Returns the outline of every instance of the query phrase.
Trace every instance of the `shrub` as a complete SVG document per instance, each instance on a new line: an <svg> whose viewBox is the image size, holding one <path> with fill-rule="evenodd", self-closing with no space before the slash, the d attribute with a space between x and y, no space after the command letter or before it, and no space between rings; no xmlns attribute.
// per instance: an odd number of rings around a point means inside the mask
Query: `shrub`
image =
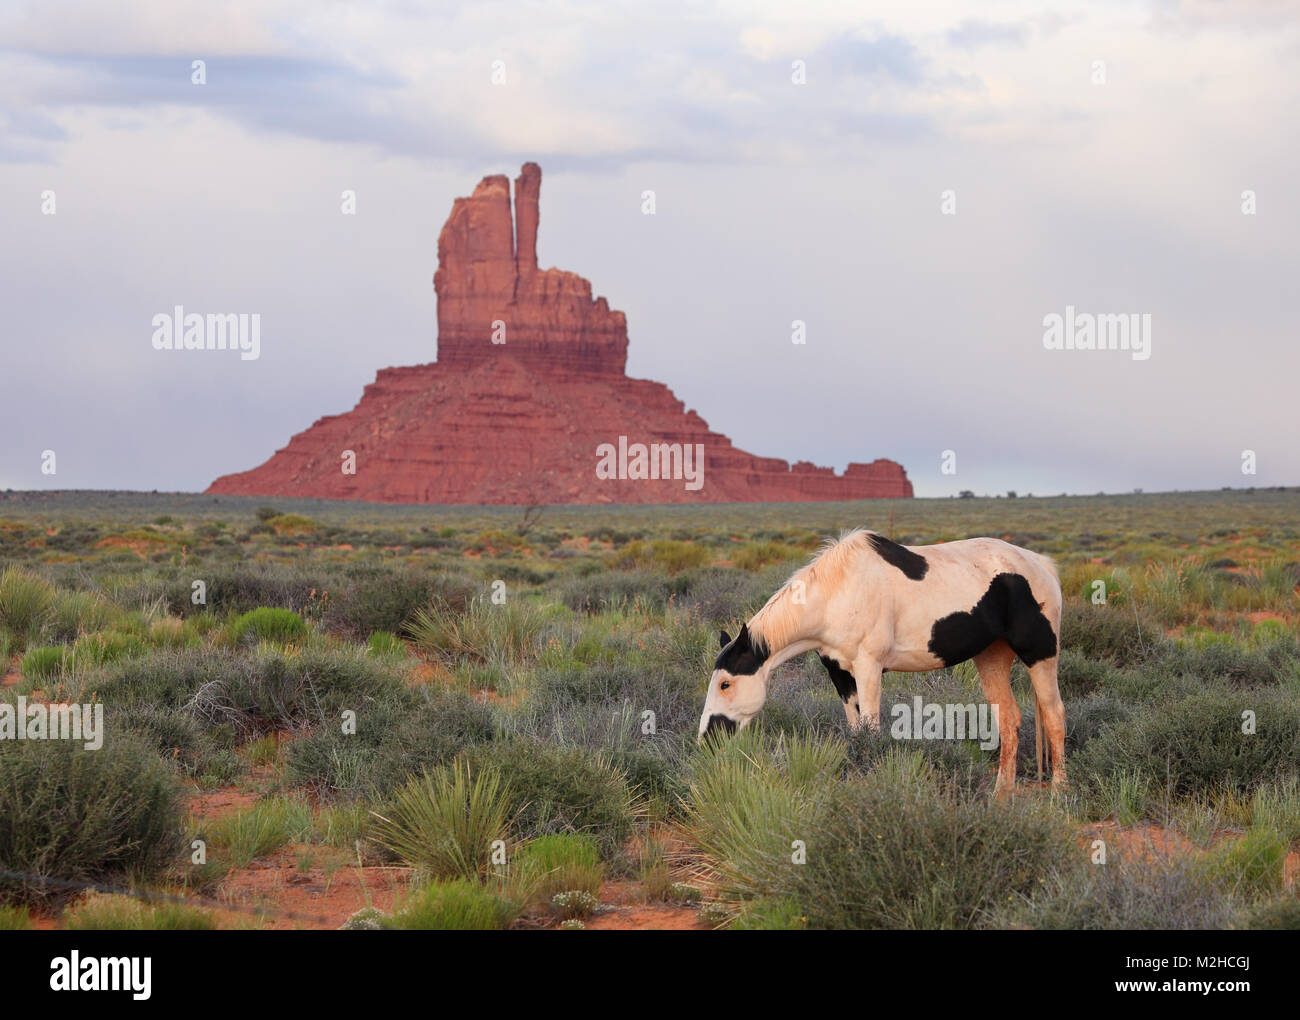
<svg viewBox="0 0 1300 1020"><path fill-rule="evenodd" d="M606 756L581 747L567 747L518 739L483 744L470 748L467 755L477 768L495 767L510 779L510 801L517 831L526 838L557 832L583 833L593 838L606 859L616 854L630 832L635 816L632 794L622 771L610 763Z"/></svg>
<svg viewBox="0 0 1300 1020"><path fill-rule="evenodd" d="M599 899L595 894L582 890L569 890L552 895L550 901L552 908L567 922L583 919L591 915L599 905Z"/></svg>
<svg viewBox="0 0 1300 1020"><path fill-rule="evenodd" d="M344 735L338 726L321 727L290 744L286 762L286 777L294 784L305 785L319 796L386 796L410 778L448 763L459 753L476 744L492 740L496 732L492 709L463 692L436 687L424 687L409 691L404 689L358 710L356 735Z"/></svg>
<svg viewBox="0 0 1300 1020"><path fill-rule="evenodd" d="M492 843L506 838L509 825L509 792L499 770L488 767L471 770L467 762L460 758L451 767L428 773L399 789L386 807L374 813L373 838L405 862L420 867L436 877L482 878L491 869Z"/></svg>
<svg viewBox="0 0 1300 1020"><path fill-rule="evenodd" d="M245 740L271 730L304 728L325 722L336 723L345 708L362 713L372 704L404 698L407 686L391 664L354 647L309 648L289 654L271 648L250 655L208 648L153 652L68 680L73 696L97 695L112 709L155 707L181 711L211 730L223 728Z"/></svg>
<svg viewBox="0 0 1300 1020"><path fill-rule="evenodd" d="M802 785L758 759L747 771L742 761L722 759L692 784L692 831L719 878L722 897L738 906L747 901L783 904L778 915L786 924L796 917L815 928L969 928L987 925L992 908L1010 896L1030 894L1048 869L1065 866L1076 851L1064 826L1041 802L964 800L942 783L920 754L894 752L883 757L866 779L833 784L809 775ZM806 863L791 867L799 840L806 846Z"/></svg>
<svg viewBox="0 0 1300 1020"><path fill-rule="evenodd" d="M129 706L107 705L105 711L105 726L111 732L126 732L134 734L161 757L169 765L188 777L198 779L207 777L213 785L232 781L246 769L230 747L223 746L221 730L209 730L190 713L153 704L134 704Z"/></svg>
<svg viewBox="0 0 1300 1020"><path fill-rule="evenodd" d="M416 611L435 602L457 611L463 610L472 598L475 586L464 577L404 570L386 570L382 572L353 579L334 594L325 616L326 626L354 637L364 638L377 631L404 632L411 623Z"/></svg>
<svg viewBox="0 0 1300 1020"><path fill-rule="evenodd" d="M994 926L1054 930L1198 930L1227 928L1237 909L1231 894L1208 879L1205 870L1188 855L1170 857L1140 849L1125 852L1114 848L1104 865L1081 865L1048 873L1040 890L1033 896L1022 895L997 913Z"/></svg>
<svg viewBox="0 0 1300 1020"><path fill-rule="evenodd" d="M230 627L230 639L237 644L251 644L260 641L287 643L301 639L308 632L302 618L291 610L271 607L260 607L242 615Z"/></svg>
<svg viewBox="0 0 1300 1020"><path fill-rule="evenodd" d="M1142 773L1175 796L1226 788L1241 793L1249 793L1270 777L1300 770L1300 706L1282 691L1257 690L1248 692L1211 692L1180 699L1158 707L1139 711L1125 721L1107 729L1084 746L1072 761L1071 778L1093 784L1120 773ZM1254 712L1256 731L1244 734L1243 712Z"/></svg>
<svg viewBox="0 0 1300 1020"><path fill-rule="evenodd" d="M1084 603L1067 600L1063 607L1060 638L1062 652L1075 651L1087 659L1107 662L1116 666L1125 666L1142 662L1159 655L1166 643L1161 627L1154 621L1142 618L1134 608Z"/></svg>
<svg viewBox="0 0 1300 1020"><path fill-rule="evenodd" d="M1245 917L1242 926L1250 929L1263 930L1300 930L1300 898L1289 892L1277 898L1266 901L1255 906Z"/></svg>
<svg viewBox="0 0 1300 1020"><path fill-rule="evenodd" d="M661 610L667 603L671 592L668 580L650 571L606 572L566 577L560 584L558 592L560 600L571 610L587 613L620 610L635 605L646 611Z"/></svg>
<svg viewBox="0 0 1300 1020"><path fill-rule="evenodd" d="M28 902L62 894L61 890L38 881L41 876L76 882L107 882L154 877L173 861L180 848L180 792L176 779L154 753L138 742L119 735L94 752L72 741L0 742L0 869L31 874L33 880L0 880L0 898Z"/></svg>
<svg viewBox="0 0 1300 1020"><path fill-rule="evenodd" d="M322 576L306 573L299 568L287 568L281 564L257 564L205 571L207 611L244 613L260 607L277 607L300 611L329 589ZM165 587L166 604L171 612L180 615L196 614L196 608L192 603L192 581L188 578L177 578Z"/></svg>
<svg viewBox="0 0 1300 1020"><path fill-rule="evenodd" d="M1037 891L1042 874L1065 866L1076 850L1064 825L1041 804L1023 799L1012 801L955 800L939 795L931 783L886 783L856 782L837 788L823 817L825 829L815 830L816 849L804 867L792 868L786 863L773 876L777 896L789 896L800 904L811 928L970 928L986 926L992 908L1010 896L1025 896Z"/></svg>

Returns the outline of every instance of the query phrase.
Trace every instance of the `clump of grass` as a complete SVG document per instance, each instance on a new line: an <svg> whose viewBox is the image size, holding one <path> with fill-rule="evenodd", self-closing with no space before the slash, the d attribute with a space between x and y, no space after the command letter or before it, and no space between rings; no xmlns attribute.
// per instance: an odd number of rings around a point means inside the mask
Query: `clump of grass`
<svg viewBox="0 0 1300 1020"><path fill-rule="evenodd" d="M780 542L768 541L766 542L752 542L745 545L732 556L733 563L737 568L748 571L753 571L772 564L797 562L807 557L806 550Z"/></svg>
<svg viewBox="0 0 1300 1020"><path fill-rule="evenodd" d="M597 844L591 838L575 834L564 833L540 836L524 845L518 855L518 866L521 872L530 876L535 885L536 895L547 901L552 901L556 895L575 891L597 897L604 874L604 867ZM575 914L567 914L564 916L586 916Z"/></svg>
<svg viewBox="0 0 1300 1020"><path fill-rule="evenodd" d="M1251 805L1252 824L1271 828L1289 845L1300 839L1300 781L1294 773L1263 785L1255 792Z"/></svg>
<svg viewBox="0 0 1300 1020"><path fill-rule="evenodd" d="M19 668L25 680L36 682L41 682L57 676L63 671L67 657L67 649L63 646L44 646L30 649L21 661Z"/></svg>
<svg viewBox="0 0 1300 1020"><path fill-rule="evenodd" d="M743 911L734 917L726 911L715 906L709 913L709 918L721 922L730 921L729 927L733 930L803 930L808 928L808 918L798 903L790 898L780 899L769 898L756 900L746 905Z"/></svg>
<svg viewBox="0 0 1300 1020"><path fill-rule="evenodd" d="M10 906L0 903L0 931L29 930L33 927L29 911L25 906L19 905Z"/></svg>
<svg viewBox="0 0 1300 1020"><path fill-rule="evenodd" d="M83 634L72 646L67 665L69 669L85 672L126 659L137 657L147 650L146 642L138 635L114 631Z"/></svg>
<svg viewBox="0 0 1300 1020"><path fill-rule="evenodd" d="M546 612L537 605L518 599L498 605L481 597L472 601L464 611L458 611L445 601L437 599L426 608L417 610L408 629L417 649L451 666L461 662L476 662L503 665L514 665L535 661L541 650L541 641L548 619Z"/></svg>
<svg viewBox="0 0 1300 1020"><path fill-rule="evenodd" d="M108 628L121 613L120 609L94 592L87 591L59 592L54 609L54 618L50 629L56 640L67 642L74 641L84 633L94 632Z"/></svg>
<svg viewBox="0 0 1300 1020"><path fill-rule="evenodd" d="M217 927L215 919L207 912L197 908L175 903L147 904L127 895L93 893L65 911L62 917L62 926L68 930L87 931L112 930L211 930Z"/></svg>
<svg viewBox="0 0 1300 1020"><path fill-rule="evenodd" d="M458 758L451 766L427 773L401 787L383 809L374 812L373 838L402 860L438 878L481 878L491 871L494 844L507 838L509 826L509 788L496 768L471 769L466 761Z"/></svg>
<svg viewBox="0 0 1300 1020"><path fill-rule="evenodd" d="M233 644L252 644L263 641L285 644L300 640L307 634L306 624L298 614L288 609L269 607L259 607L240 616L230 625L229 638Z"/></svg>
<svg viewBox="0 0 1300 1020"><path fill-rule="evenodd" d="M369 654L382 657L404 658L407 654L406 645L394 634L388 631L375 631L370 636L367 642L367 649Z"/></svg>
<svg viewBox="0 0 1300 1020"><path fill-rule="evenodd" d="M182 648L196 645L199 641L198 635L186 625L185 621L177 617L163 617L151 622L148 633L148 640L154 646L164 648Z"/></svg>
<svg viewBox="0 0 1300 1020"><path fill-rule="evenodd" d="M280 759L280 745L275 735L267 734L253 741L244 748L244 753L253 767L264 768L276 766Z"/></svg>
<svg viewBox="0 0 1300 1020"><path fill-rule="evenodd" d="M364 802L354 801L320 807L315 824L315 835L327 846L345 849L353 848L357 841L368 839L372 816L370 809Z"/></svg>
<svg viewBox="0 0 1300 1020"><path fill-rule="evenodd" d="M1281 887L1285 860L1289 849L1288 845L1275 830L1265 824L1250 828L1241 838L1227 841L1209 852L1203 862L1210 880L1223 886L1235 893L1257 894L1271 892Z"/></svg>
<svg viewBox="0 0 1300 1020"><path fill-rule="evenodd" d="M463 877L431 882L409 893L390 918L380 923L384 927L409 930L501 930L509 927L519 914L519 904L499 889Z"/></svg>
<svg viewBox="0 0 1300 1020"><path fill-rule="evenodd" d="M304 535L311 534L318 530L318 526L315 521L303 515L288 513L275 515L263 522L279 535Z"/></svg>
<svg viewBox="0 0 1300 1020"><path fill-rule="evenodd" d="M668 899L674 882L668 861L665 843L661 836L646 834L640 840L636 855L637 874L642 886L642 895L649 902L663 901Z"/></svg>
<svg viewBox="0 0 1300 1020"><path fill-rule="evenodd" d="M221 817L212 824L208 831L208 838L212 845L222 851L226 861L233 868L245 868L256 858L274 852L289 843L308 840L313 830L312 808L306 802L290 798L274 797L260 800L250 809Z"/></svg>
<svg viewBox="0 0 1300 1020"><path fill-rule="evenodd" d="M628 543L609 555L611 565L621 569L643 569L675 575L689 569L701 566L710 560L710 551L705 547L695 543L665 539L648 541L636 540Z"/></svg>
<svg viewBox="0 0 1300 1020"><path fill-rule="evenodd" d="M54 587L43 578L24 568L9 566L0 576L0 627L9 633L16 646L21 649L25 642L38 638L52 620L56 596Z"/></svg>

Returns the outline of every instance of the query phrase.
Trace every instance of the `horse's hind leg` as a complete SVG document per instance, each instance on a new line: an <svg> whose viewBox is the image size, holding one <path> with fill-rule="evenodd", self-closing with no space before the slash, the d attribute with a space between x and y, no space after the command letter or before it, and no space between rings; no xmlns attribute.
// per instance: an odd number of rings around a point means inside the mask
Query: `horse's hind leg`
<svg viewBox="0 0 1300 1020"><path fill-rule="evenodd" d="M1036 712L1040 714L1039 721L1045 731L1051 760L1053 789L1063 788L1067 781L1065 765L1065 731L1064 708L1059 689L1057 676L1059 656L1039 661L1028 668L1036 699Z"/></svg>
<svg viewBox="0 0 1300 1020"><path fill-rule="evenodd" d="M1016 764L1021 713L1011 689L1010 674L1015 655L1007 642L999 640L972 658L979 673L983 691L988 703L997 708L1000 746L999 767L995 793L1005 794L1014 790L1016 775Z"/></svg>

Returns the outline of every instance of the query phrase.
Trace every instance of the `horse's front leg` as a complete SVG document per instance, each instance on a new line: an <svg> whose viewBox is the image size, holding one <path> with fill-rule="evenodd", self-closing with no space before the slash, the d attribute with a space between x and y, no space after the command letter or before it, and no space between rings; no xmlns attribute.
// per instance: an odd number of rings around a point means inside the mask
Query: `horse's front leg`
<svg viewBox="0 0 1300 1020"><path fill-rule="evenodd" d="M859 699L855 678L849 671L840 666L836 659L825 654L819 654L820 660L826 669L842 701L848 725L851 730L856 730L860 724Z"/></svg>
<svg viewBox="0 0 1300 1020"><path fill-rule="evenodd" d="M871 656L861 655L852 663L852 673L856 681L857 699L860 716L859 725L864 722L873 730L880 730L881 685L883 668L880 661Z"/></svg>

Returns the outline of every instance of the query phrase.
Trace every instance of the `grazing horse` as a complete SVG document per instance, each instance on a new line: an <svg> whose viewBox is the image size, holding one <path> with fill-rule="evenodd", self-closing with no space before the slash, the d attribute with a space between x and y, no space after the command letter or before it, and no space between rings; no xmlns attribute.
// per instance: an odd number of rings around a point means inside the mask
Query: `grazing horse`
<svg viewBox="0 0 1300 1020"><path fill-rule="evenodd" d="M830 543L809 564L793 574L732 640L724 631L700 723L700 739L717 730L732 732L748 723L764 705L770 674L781 664L808 651L817 652L842 699L849 726L880 726L881 673L888 670L922 673L974 659L986 700L997 709L1000 744L997 792L1014 789L1021 714L1010 685L1010 669L1017 656L1028 669L1036 700L1038 768L1042 775L1044 726L1047 733L1054 787L1065 785L1064 711L1057 680L1062 595L1051 559L993 538L978 538L929 546L905 547L861 528Z"/></svg>

